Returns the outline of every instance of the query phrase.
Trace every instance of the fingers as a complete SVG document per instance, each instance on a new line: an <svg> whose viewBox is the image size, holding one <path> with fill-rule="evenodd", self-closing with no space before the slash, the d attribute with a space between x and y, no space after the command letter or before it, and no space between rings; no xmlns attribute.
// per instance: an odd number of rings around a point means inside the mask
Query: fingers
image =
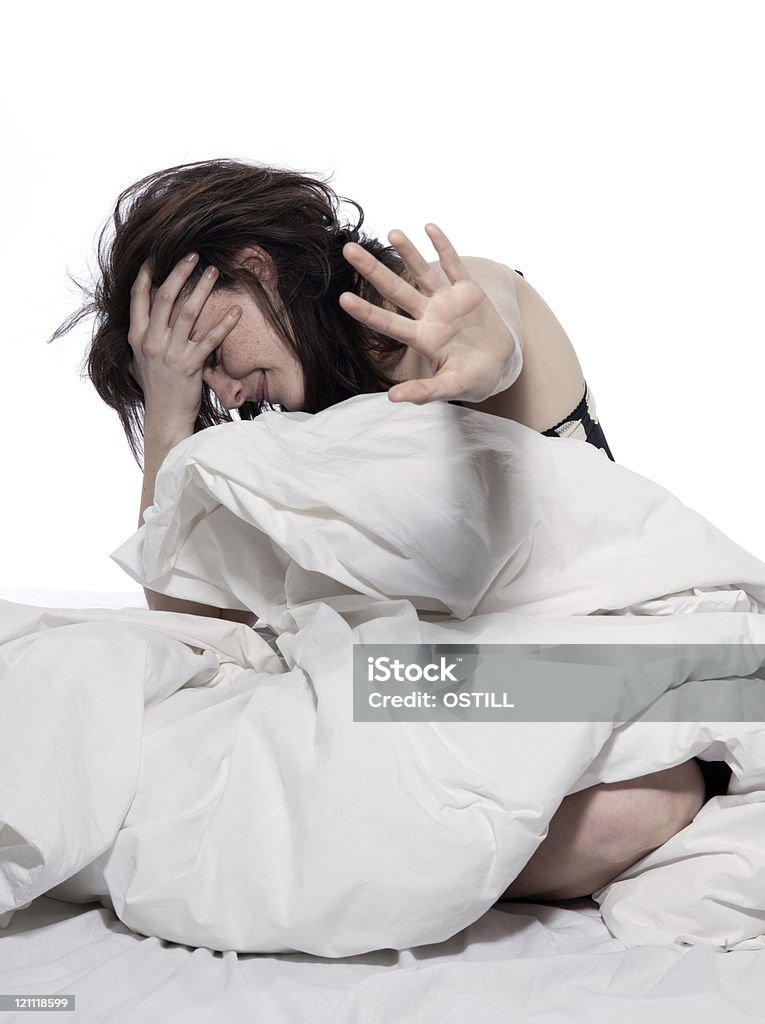
<svg viewBox="0 0 765 1024"><path fill-rule="evenodd" d="M205 303L212 292L219 275L218 269L210 265L204 272L191 293L181 305L177 303L171 315L170 325L174 335L178 338L181 344L188 340L194 341L199 340L191 337L194 326Z"/></svg>
<svg viewBox="0 0 765 1024"><path fill-rule="evenodd" d="M207 359L211 352L218 348L236 324L242 312L241 307L233 306L215 326L204 336L193 342L196 347L203 362Z"/></svg>
<svg viewBox="0 0 765 1024"><path fill-rule="evenodd" d="M204 335L192 337L193 329L206 302L213 291L219 275L218 268L211 266L207 267L192 291L182 303L178 303L178 296L196 267L199 258L197 254L191 254L178 263L152 299L151 294L151 268L148 260L144 263L134 286L135 299L131 309L131 321L134 307L137 320L153 328L155 334L159 335L170 330L170 341L179 351L184 350L189 341L201 347L203 359L224 340L242 314L239 306L232 307L219 322Z"/></svg>
<svg viewBox="0 0 765 1024"><path fill-rule="evenodd" d="M151 306L150 324L161 330L165 330L169 327L171 314L178 296L193 271L199 258L197 253L191 253L174 267L170 274L157 291Z"/></svg>
<svg viewBox="0 0 765 1024"><path fill-rule="evenodd" d="M417 339L417 322L370 303L354 293L350 292L343 292L339 299L341 307L356 320L376 331L408 345L414 345Z"/></svg>
<svg viewBox="0 0 765 1024"><path fill-rule="evenodd" d="M441 266L452 285L458 281L471 280L470 276L461 261L460 257L443 231L436 224L430 223L425 226L425 230L438 254Z"/></svg>
<svg viewBox="0 0 765 1024"><path fill-rule="evenodd" d="M409 273L420 289L426 295L432 295L443 286L438 275L402 230L395 229L388 234L388 239L395 248L403 260Z"/></svg>
<svg viewBox="0 0 765 1024"><path fill-rule="evenodd" d="M361 275L375 287L379 293L414 317L418 317L424 312L427 300L422 294L379 261L360 245L349 241L343 248L343 256Z"/></svg>
<svg viewBox="0 0 765 1024"><path fill-rule="evenodd" d="M150 297L152 276L148 259L142 265L131 289L130 298L130 328L128 334L128 341L134 349L140 338L145 334L149 321L151 302Z"/></svg>
<svg viewBox="0 0 765 1024"><path fill-rule="evenodd" d="M389 389L387 398L394 402L410 402L417 405L422 405L432 401L440 400L447 401L458 397L460 393L460 383L451 373L441 372L433 378L405 381Z"/></svg>
<svg viewBox="0 0 765 1024"><path fill-rule="evenodd" d="M131 290L130 303L130 325L128 340L135 354L132 373L137 382L143 388L141 368L145 359L159 356L173 360L172 365L196 372L201 369L213 351L219 347L237 323L242 313L241 306L234 306L205 333L192 339L191 332L219 276L218 268L208 267L190 294L182 303L177 303L177 297L197 265L198 256L193 253L193 259L186 258L178 263L166 280L152 298L152 268L150 260L146 260L141 267Z"/></svg>

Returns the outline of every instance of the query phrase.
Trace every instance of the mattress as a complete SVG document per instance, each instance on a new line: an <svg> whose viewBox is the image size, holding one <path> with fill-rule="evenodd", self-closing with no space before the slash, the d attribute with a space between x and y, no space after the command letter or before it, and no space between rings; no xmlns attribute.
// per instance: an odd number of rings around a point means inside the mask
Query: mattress
<svg viewBox="0 0 765 1024"><path fill-rule="evenodd" d="M765 983L765 950L724 952L700 945L683 950L649 946L628 949L610 934L594 901L583 899L542 904L500 903L446 942L402 950L385 950L332 960L300 953L261 955L198 949L133 933L111 911L98 904L77 905L42 896L17 913L0 934L0 994L33 996L74 995L75 1011L62 1019L85 1022L190 1022L263 1020L273 1024L349 1024L385 1022L536 1022L583 1024L680 1021L725 1024L761 1020ZM144 606L141 590L120 593L0 590L0 598L51 607L123 608ZM62 1020L59 1011L35 1011L34 1021ZM2 1021L29 1020L21 1012L3 1012Z"/></svg>
<svg viewBox="0 0 765 1024"><path fill-rule="evenodd" d="M607 931L592 900L579 900L557 905L519 904L487 912L480 920L443 943L401 951L386 950L330 961L305 954L248 955L191 948L133 934L106 909L74 906L40 896L28 909L16 914L0 944L0 991L10 993L75 995L76 1011L63 1019L81 1022L196 1024L218 1021L266 1021L270 1024L436 1024L488 1024L514 1022L589 1024L676 1022L731 1024L762 1020L764 952L717 953L701 946L682 952L652 946L626 950ZM62 1021L61 1013L36 1012L34 1020ZM20 1014L3 1014L3 1020L29 1020Z"/></svg>

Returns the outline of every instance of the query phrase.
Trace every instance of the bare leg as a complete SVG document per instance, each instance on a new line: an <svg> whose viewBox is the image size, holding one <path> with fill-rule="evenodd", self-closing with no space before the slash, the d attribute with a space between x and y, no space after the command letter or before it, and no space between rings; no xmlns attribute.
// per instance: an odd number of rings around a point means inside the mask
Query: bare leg
<svg viewBox="0 0 765 1024"><path fill-rule="evenodd" d="M704 804L705 789L703 777L696 761L690 760L675 767L623 782L596 785L565 798L550 822L548 834L528 863L502 896L501 900L564 900L588 895L609 882L689 824Z"/></svg>

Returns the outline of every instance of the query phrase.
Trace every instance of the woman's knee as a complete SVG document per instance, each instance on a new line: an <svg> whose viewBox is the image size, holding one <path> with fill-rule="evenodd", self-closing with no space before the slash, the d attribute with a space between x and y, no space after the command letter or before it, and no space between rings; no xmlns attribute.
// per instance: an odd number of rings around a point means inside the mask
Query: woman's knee
<svg viewBox="0 0 765 1024"><path fill-rule="evenodd" d="M602 842L617 858L635 853L635 861L663 844L691 823L705 802L705 786L703 776L697 762L693 759L672 767L634 779L595 786L589 811L594 828L598 828Z"/></svg>
<svg viewBox="0 0 765 1024"><path fill-rule="evenodd" d="M689 824L704 802L704 781L697 763L689 760L683 764L638 778L615 783L599 784L566 797L551 820L547 836L525 867L504 894L503 899L570 899L589 894L607 884Z"/></svg>

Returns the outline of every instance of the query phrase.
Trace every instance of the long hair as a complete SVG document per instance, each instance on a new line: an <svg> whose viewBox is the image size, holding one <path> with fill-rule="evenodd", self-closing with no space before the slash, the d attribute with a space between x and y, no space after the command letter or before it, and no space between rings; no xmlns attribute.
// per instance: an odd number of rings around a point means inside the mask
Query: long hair
<svg viewBox="0 0 765 1024"><path fill-rule="evenodd" d="M393 248L361 233L364 215L359 204L338 196L326 181L293 172L230 159L215 159L175 166L144 177L121 193L98 241L98 278L93 288L71 278L86 298L82 305L57 328L49 342L64 336L85 317L95 317L86 360L87 373L101 399L117 412L135 460L142 465L144 398L129 369L133 354L128 339L131 288L144 260L152 260L154 286L158 288L188 251L201 256L180 297L189 294L209 264L220 270L214 289L246 289L302 365L305 387L304 411L317 412L356 394L385 391L396 382L385 374L403 353L406 346L366 328L343 311L338 300L342 291L352 291L379 305L391 305L343 259L342 248L347 241L357 241L397 274L406 276L404 264ZM237 254L248 245L261 246L274 262L279 303L274 303L255 272L237 261ZM233 419L205 384L194 432ZM251 419L262 411L259 404L247 402L239 410L240 418ZM344 202L354 210L353 222L342 222L339 213Z"/></svg>

